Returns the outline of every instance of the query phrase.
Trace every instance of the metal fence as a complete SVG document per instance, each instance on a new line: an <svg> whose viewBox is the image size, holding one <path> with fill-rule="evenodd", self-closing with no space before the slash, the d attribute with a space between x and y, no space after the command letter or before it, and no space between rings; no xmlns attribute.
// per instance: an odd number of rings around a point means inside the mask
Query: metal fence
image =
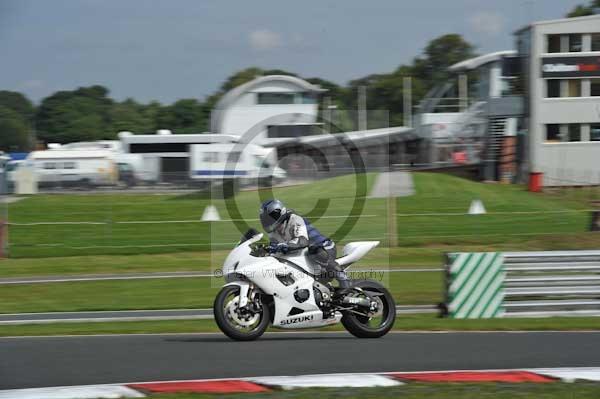
<svg viewBox="0 0 600 399"><path fill-rule="evenodd" d="M456 318L525 317L578 316L600 316L600 251L594 250L576 251L509 252L503 253L448 253L445 267L446 279L445 302L441 305L442 315Z"/></svg>
<svg viewBox="0 0 600 399"><path fill-rule="evenodd" d="M600 316L600 251L549 251L545 252L509 252L504 254L504 267L507 274L505 281L505 317L576 316Z"/></svg>

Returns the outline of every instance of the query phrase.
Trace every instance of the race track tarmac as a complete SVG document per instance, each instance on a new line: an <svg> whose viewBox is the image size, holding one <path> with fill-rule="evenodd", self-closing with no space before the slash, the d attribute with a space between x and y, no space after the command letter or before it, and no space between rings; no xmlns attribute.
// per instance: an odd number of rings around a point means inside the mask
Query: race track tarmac
<svg viewBox="0 0 600 399"><path fill-rule="evenodd" d="M0 338L0 389L52 386L167 380L323 373L407 371L464 369L528 368L582 366L600 366L600 332L456 333L392 333L381 339L357 339L346 333L270 333L253 342L234 342L219 334L144 335L57 337Z"/></svg>

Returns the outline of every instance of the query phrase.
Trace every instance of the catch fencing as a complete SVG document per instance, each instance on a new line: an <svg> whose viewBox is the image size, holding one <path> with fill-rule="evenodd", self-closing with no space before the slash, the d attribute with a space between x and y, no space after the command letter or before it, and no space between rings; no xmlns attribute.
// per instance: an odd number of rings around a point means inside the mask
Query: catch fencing
<svg viewBox="0 0 600 399"><path fill-rule="evenodd" d="M442 314L454 318L526 317L575 316L600 316L600 251L589 251L508 252L502 254L498 253L466 253L448 254L446 268L446 297L442 307Z"/></svg>

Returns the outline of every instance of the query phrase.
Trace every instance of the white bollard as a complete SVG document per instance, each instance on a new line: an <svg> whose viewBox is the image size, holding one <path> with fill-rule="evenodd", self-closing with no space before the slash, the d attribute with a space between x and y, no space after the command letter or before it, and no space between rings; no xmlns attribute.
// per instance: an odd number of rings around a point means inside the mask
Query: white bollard
<svg viewBox="0 0 600 399"><path fill-rule="evenodd" d="M205 208L205 209L202 216L201 221L220 221L221 219L218 212L216 207L214 205L210 205Z"/></svg>
<svg viewBox="0 0 600 399"><path fill-rule="evenodd" d="M471 202L468 212L468 214L475 215L481 214L485 214L486 212L485 208L482 201L478 199L476 199Z"/></svg>

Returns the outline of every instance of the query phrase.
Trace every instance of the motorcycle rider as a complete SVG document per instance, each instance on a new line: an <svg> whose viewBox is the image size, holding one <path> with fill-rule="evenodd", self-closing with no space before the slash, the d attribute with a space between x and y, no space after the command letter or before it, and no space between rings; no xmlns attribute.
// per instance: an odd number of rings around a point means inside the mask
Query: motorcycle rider
<svg viewBox="0 0 600 399"><path fill-rule="evenodd" d="M309 259L327 271L327 276L337 279L340 287L345 292L350 286L350 282L346 273L336 262L336 250L335 243L327 237L321 234L308 220L297 214L292 210L286 208L282 202L276 199L264 201L260 208L260 218L262 226L268 234L270 239L269 253L286 253L291 250L295 250L307 247Z"/></svg>

